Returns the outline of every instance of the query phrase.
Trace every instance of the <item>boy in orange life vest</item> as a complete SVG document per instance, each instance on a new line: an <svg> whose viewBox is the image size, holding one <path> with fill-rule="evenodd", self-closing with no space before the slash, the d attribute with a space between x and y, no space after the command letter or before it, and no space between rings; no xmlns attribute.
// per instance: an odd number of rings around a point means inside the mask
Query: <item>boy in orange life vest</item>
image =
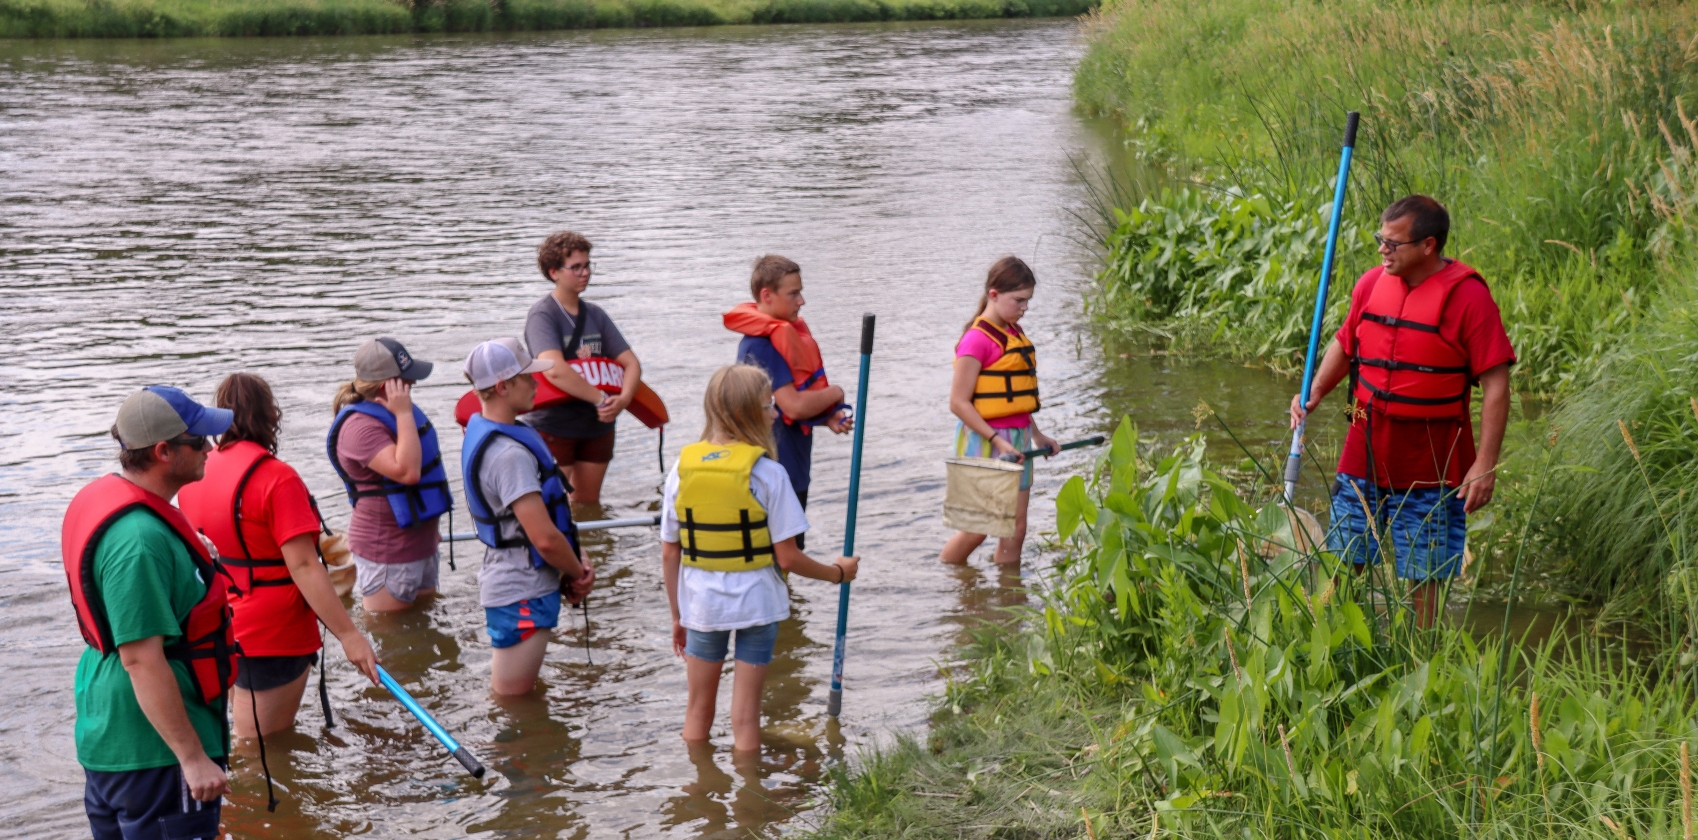
<svg viewBox="0 0 1698 840"><path fill-rule="evenodd" d="M1292 427L1348 374L1352 376L1353 419L1342 451L1332 499L1328 547L1353 561L1359 572L1382 555L1375 535L1391 537L1399 576L1409 581L1418 627L1432 627L1442 604L1444 581L1459 574L1466 530L1465 517L1490 502L1509 406L1509 368L1516 360L1498 309L1483 279L1463 262L1441 256L1449 231L1448 211L1431 197L1413 194L1386 208L1376 241L1383 263L1357 280L1348 315L1316 371L1308 407L1294 397L1291 408ZM1477 383L1483 392L1481 431L1477 449L1470 418L1470 390Z"/></svg>
<svg viewBox="0 0 1698 840"><path fill-rule="evenodd" d="M799 311L805 303L800 266L783 256L765 255L755 261L749 287L754 301L740 304L723 315L726 328L743 335L734 361L762 368L772 380L774 399L781 415L772 423L779 459L804 509L807 503L811 469L812 427L823 425L839 435L853 430L852 410L844 402L844 389L828 382L818 347ZM803 547L802 535L798 535L798 549Z"/></svg>

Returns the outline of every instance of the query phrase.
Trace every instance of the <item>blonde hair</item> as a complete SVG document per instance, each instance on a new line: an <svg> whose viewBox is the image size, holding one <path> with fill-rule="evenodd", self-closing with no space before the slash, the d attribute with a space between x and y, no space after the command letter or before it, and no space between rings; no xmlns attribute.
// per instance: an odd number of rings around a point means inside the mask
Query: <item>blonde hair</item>
<svg viewBox="0 0 1698 840"><path fill-rule="evenodd" d="M373 400L384 395L384 382L356 379L342 383L333 399L333 413L339 413L345 406L358 402L369 400Z"/></svg>
<svg viewBox="0 0 1698 840"><path fill-rule="evenodd" d="M703 403L706 422L701 438L705 441L730 440L763 448L775 461L778 457L770 423L765 414L765 407L772 398L771 378L761 368L743 364L723 366L715 371L708 384Z"/></svg>

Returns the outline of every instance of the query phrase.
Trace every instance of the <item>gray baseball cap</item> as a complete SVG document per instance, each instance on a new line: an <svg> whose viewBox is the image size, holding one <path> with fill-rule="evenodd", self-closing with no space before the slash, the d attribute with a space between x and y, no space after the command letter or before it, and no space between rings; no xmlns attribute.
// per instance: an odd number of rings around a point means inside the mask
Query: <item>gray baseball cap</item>
<svg viewBox="0 0 1698 840"><path fill-rule="evenodd" d="M553 368L552 360L533 358L518 340L511 338L502 338L483 342L473 349L465 360L463 370L475 389L482 390L521 374L532 374Z"/></svg>
<svg viewBox="0 0 1698 840"><path fill-rule="evenodd" d="M388 337L380 337L364 343L357 351L354 358L356 378L372 382L381 382L397 377L415 381L427 378L433 370L433 363L415 358L395 339Z"/></svg>
<svg viewBox="0 0 1698 840"><path fill-rule="evenodd" d="M121 445L126 449L143 449L184 434L212 436L224 433L232 423L233 411L207 407L196 402L181 390L166 386L149 386L129 396L120 407L116 421L116 429Z"/></svg>

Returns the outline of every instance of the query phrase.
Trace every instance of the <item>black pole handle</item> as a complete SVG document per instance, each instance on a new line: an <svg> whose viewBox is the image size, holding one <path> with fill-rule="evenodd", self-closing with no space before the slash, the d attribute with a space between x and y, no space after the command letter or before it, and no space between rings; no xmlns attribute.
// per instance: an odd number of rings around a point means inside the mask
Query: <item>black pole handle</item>
<svg viewBox="0 0 1698 840"><path fill-rule="evenodd" d="M1063 444L1059 447L1059 451L1064 451L1091 446L1101 445L1105 440L1105 436L1097 435ZM1024 457L1032 457L1049 454L1049 449L1035 449L1022 452Z"/></svg>
<svg viewBox="0 0 1698 840"><path fill-rule="evenodd" d="M1344 142L1344 147L1355 147L1357 132L1360 119L1360 113L1355 111L1351 111L1347 113L1347 123Z"/></svg>
<svg viewBox="0 0 1698 840"><path fill-rule="evenodd" d="M872 354L875 324L875 314L866 312L863 317L860 352L864 357Z"/></svg>
<svg viewBox="0 0 1698 840"><path fill-rule="evenodd" d="M458 760L467 771L476 778L480 778L485 774L485 769L477 759L464 747L461 747L453 753L454 757Z"/></svg>

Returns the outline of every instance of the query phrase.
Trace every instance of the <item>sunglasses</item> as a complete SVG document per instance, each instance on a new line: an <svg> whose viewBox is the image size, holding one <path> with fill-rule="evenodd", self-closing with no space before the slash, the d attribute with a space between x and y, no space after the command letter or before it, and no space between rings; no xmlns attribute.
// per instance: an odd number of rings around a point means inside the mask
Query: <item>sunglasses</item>
<svg viewBox="0 0 1698 840"><path fill-rule="evenodd" d="M169 445L187 447L199 451L209 450L211 442L209 436L199 435L183 435L166 441Z"/></svg>
<svg viewBox="0 0 1698 840"><path fill-rule="evenodd" d="M1379 248L1386 249L1394 251L1404 246L1424 242L1425 238L1401 242L1384 237L1377 233L1373 235L1373 239Z"/></svg>

